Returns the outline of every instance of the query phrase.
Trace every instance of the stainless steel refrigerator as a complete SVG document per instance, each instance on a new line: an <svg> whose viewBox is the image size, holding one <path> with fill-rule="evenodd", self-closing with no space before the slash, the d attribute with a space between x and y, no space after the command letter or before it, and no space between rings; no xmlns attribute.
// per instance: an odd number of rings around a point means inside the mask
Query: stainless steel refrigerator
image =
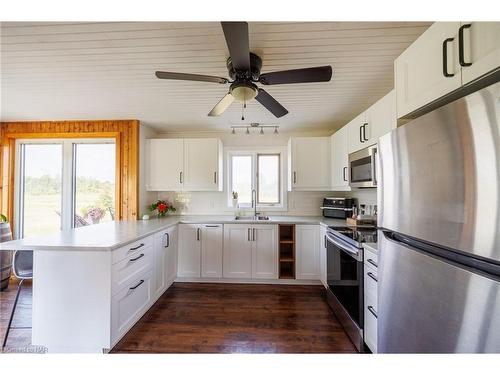
<svg viewBox="0 0 500 375"><path fill-rule="evenodd" d="M379 245L378 352L383 353L451 353L500 352L500 81L492 85L422 116L396 129L379 140Z"/></svg>

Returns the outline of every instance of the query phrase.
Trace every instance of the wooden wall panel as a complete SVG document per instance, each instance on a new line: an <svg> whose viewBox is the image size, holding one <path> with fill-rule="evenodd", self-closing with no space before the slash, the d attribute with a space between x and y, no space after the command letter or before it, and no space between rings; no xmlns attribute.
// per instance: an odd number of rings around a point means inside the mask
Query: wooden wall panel
<svg viewBox="0 0 500 375"><path fill-rule="evenodd" d="M116 218L123 220L136 220L138 215L139 151L139 120L91 120L87 121L79 120L77 121L50 121L16 122L0 122L0 152L1 156L0 171L1 180L0 191L1 196L0 211L9 218L13 218L14 202L14 178L15 156L15 140L20 139L47 138L114 138L116 143Z"/></svg>

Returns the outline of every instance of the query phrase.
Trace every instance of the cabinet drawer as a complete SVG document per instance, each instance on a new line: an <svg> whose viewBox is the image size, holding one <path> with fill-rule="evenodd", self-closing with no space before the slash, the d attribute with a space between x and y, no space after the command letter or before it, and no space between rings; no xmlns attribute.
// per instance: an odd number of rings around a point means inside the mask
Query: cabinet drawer
<svg viewBox="0 0 500 375"><path fill-rule="evenodd" d="M378 298L378 284L376 280L378 278L377 271L371 267L365 265L364 270L364 290L365 296L367 296L373 300L373 303L377 304Z"/></svg>
<svg viewBox="0 0 500 375"><path fill-rule="evenodd" d="M121 291L112 297L111 317L112 337L113 345L119 339L135 324L152 302L153 289L152 276L152 271L150 271L130 283Z"/></svg>
<svg viewBox="0 0 500 375"><path fill-rule="evenodd" d="M154 236L149 236L129 244L113 251L112 254L112 263L114 264L119 262L133 254L140 253L144 248L153 246L154 240Z"/></svg>
<svg viewBox="0 0 500 375"><path fill-rule="evenodd" d="M364 250L364 263L372 267L376 270L378 266L378 253L372 249L368 247L364 247L363 252Z"/></svg>
<svg viewBox="0 0 500 375"><path fill-rule="evenodd" d="M132 281L136 279L152 268L153 264L153 247L143 247L132 253L126 258L112 266L112 296L125 287Z"/></svg>
<svg viewBox="0 0 500 375"><path fill-rule="evenodd" d="M374 354L377 352L377 305L372 299L365 297L365 309L364 314L365 318L364 335L364 341Z"/></svg>

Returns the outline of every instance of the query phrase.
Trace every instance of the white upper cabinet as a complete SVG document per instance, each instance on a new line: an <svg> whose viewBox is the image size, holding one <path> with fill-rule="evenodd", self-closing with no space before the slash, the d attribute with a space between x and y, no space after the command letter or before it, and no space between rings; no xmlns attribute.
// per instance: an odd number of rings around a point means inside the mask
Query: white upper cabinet
<svg viewBox="0 0 500 375"><path fill-rule="evenodd" d="M363 132L365 126L367 125L366 120L366 111L360 114L352 120L345 126L348 130L348 137L349 153L354 152L369 146L366 142Z"/></svg>
<svg viewBox="0 0 500 375"><path fill-rule="evenodd" d="M252 225L252 278L274 279L278 279L278 249L277 226L266 224Z"/></svg>
<svg viewBox="0 0 500 375"><path fill-rule="evenodd" d="M344 126L331 136L331 153L332 157L331 168L331 172L332 190L337 190L346 191L350 190L348 178L348 156L349 152L348 141L348 127Z"/></svg>
<svg viewBox="0 0 500 375"><path fill-rule="evenodd" d="M318 225L295 225L296 237L296 279L320 280L320 245L319 243L320 233Z"/></svg>
<svg viewBox="0 0 500 375"><path fill-rule="evenodd" d="M205 139L150 139L147 143L148 150L147 171L147 182L146 187L148 191L222 191L222 170L223 166L222 143L219 139L203 138Z"/></svg>
<svg viewBox="0 0 500 375"><path fill-rule="evenodd" d="M396 111L396 102L395 91L393 90L383 97L366 110L366 124L363 130L363 136L365 141L365 145L368 146L376 143L380 137L389 132L397 126Z"/></svg>
<svg viewBox="0 0 500 375"><path fill-rule="evenodd" d="M201 276L201 225L193 224L179 224L178 234L179 238L178 247L178 268L177 275L180 277L197 278Z"/></svg>
<svg viewBox="0 0 500 375"><path fill-rule="evenodd" d="M397 117L401 118L419 109L470 82L500 67L500 22L474 22L470 23L450 22L436 22L426 31L405 51L395 60L395 82L397 101Z"/></svg>
<svg viewBox="0 0 500 375"><path fill-rule="evenodd" d="M242 224L224 224L224 231L223 258L223 278L252 278L252 231L250 226Z"/></svg>
<svg viewBox="0 0 500 375"><path fill-rule="evenodd" d="M397 112L398 118L402 117L437 99L461 86L461 71L458 59L458 30L460 26L460 22L436 22L427 30L406 50L395 60L395 82L397 97Z"/></svg>
<svg viewBox="0 0 500 375"><path fill-rule="evenodd" d="M183 154L183 139L149 139L147 142L147 151L146 174L147 182L146 187L148 191L178 191L182 190Z"/></svg>
<svg viewBox="0 0 500 375"><path fill-rule="evenodd" d="M222 170L222 142L217 139L201 138L203 139L184 139L184 171L183 190L188 191L217 191L222 190L222 180L220 174Z"/></svg>
<svg viewBox="0 0 500 375"><path fill-rule="evenodd" d="M206 277L221 278L222 276L223 239L223 224L207 224L202 226L201 253L201 277Z"/></svg>
<svg viewBox="0 0 500 375"><path fill-rule="evenodd" d="M459 57L460 63L462 67L462 84L468 83L500 66L500 22L463 22L459 30L459 40L463 45L463 53Z"/></svg>
<svg viewBox="0 0 500 375"><path fill-rule="evenodd" d="M288 186L289 190L317 191L330 190L330 137L298 137L290 139L288 144L289 178L289 182Z"/></svg>

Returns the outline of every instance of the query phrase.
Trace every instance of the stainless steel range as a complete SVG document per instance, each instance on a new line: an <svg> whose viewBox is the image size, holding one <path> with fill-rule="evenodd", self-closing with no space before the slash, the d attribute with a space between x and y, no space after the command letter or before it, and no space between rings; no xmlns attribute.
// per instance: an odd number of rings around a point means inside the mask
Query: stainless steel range
<svg viewBox="0 0 500 375"><path fill-rule="evenodd" d="M327 301L358 350L363 351L363 327L364 323L363 308L363 242L377 242L377 229L371 226L363 227L346 227L329 227L326 234L327 250L327 281L328 285L327 296Z"/></svg>

